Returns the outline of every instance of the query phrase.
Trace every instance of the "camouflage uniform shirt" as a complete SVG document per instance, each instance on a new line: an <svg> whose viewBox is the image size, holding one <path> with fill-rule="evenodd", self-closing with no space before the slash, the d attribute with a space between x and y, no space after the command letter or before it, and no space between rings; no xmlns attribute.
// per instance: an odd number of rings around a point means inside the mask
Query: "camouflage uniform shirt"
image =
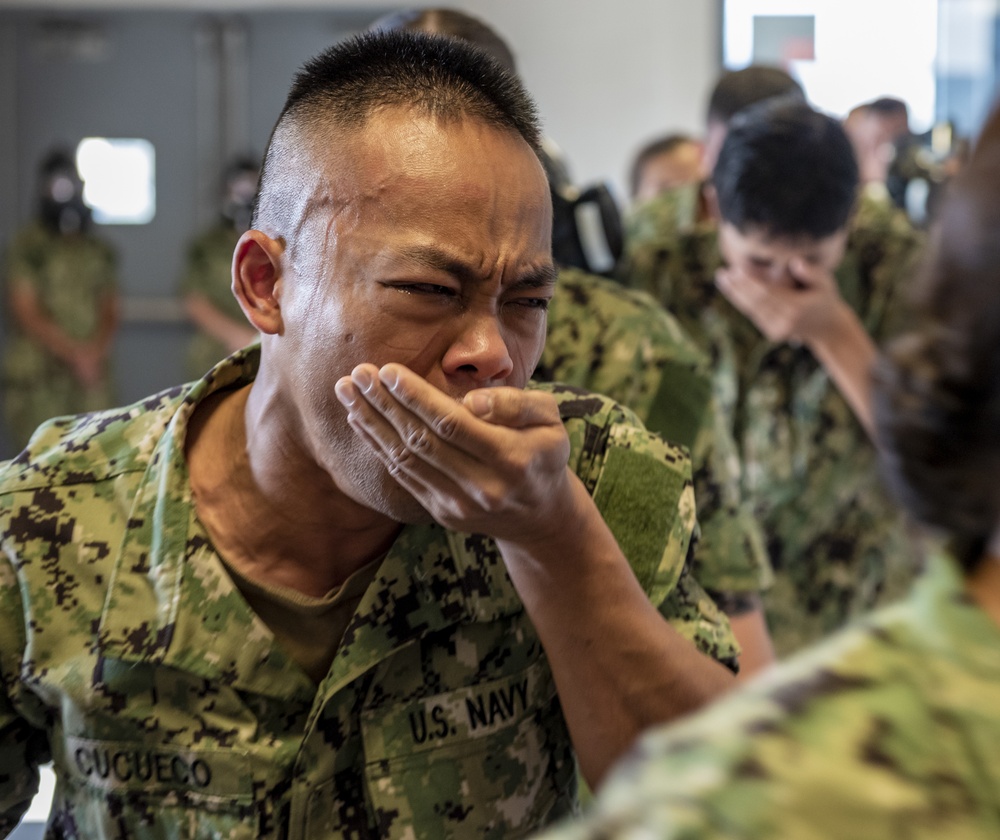
<svg viewBox="0 0 1000 840"><path fill-rule="evenodd" d="M904 593L912 577L911 549L900 517L878 478L873 446L834 384L807 348L771 343L715 289L714 274L720 263L714 224L698 221L698 186L668 192L637 208L628 223L624 280L656 296L713 361L714 390L743 462L743 489L764 531L776 581L764 597L768 620L778 653L783 655L833 631L849 617ZM851 227L846 255L836 273L841 294L877 342L890 335L899 316L901 292L912 271L922 241L900 212L864 197Z"/></svg>
<svg viewBox="0 0 1000 840"><path fill-rule="evenodd" d="M551 834L552 840L601 838L786 838L790 840L882 838L992 838L1000 835L1000 630L967 596L956 565L936 557L907 600L883 610L769 673L750 687L676 727L667 727L646 736L601 790L594 813L579 824Z"/></svg>
<svg viewBox="0 0 1000 840"><path fill-rule="evenodd" d="M7 252L5 270L8 285L18 284L31 288L48 317L71 338L82 341L93 338L99 329L102 301L106 296L115 294L117 287L116 258L110 246L93 235L58 235L36 222L16 235ZM11 436L18 447L23 446L38 424L54 416L106 408L115 404L110 372L101 385L87 390L82 386L68 365L48 352L38 341L23 332L16 323L12 323L10 338L3 354L3 375L5 414Z"/></svg>
<svg viewBox="0 0 1000 840"><path fill-rule="evenodd" d="M253 347L224 361L204 379L121 410L62 420L41 427L26 452L0 470L0 836L11 828L35 791L34 767L52 757L58 782L48 832L58 837L375 838L516 837L537 829L576 808L577 782L573 754L547 660L492 540L428 525L404 527L356 609L329 671L317 687L289 657L240 595L194 513L183 453L186 426L194 405L215 390L244 386L255 376L259 350ZM590 490L648 592L674 626L703 650L730 663L736 651L726 621L693 579L685 565L694 518L689 462L682 451L645 432L630 413L603 397L556 388L572 445L571 466Z"/></svg>
<svg viewBox="0 0 1000 840"><path fill-rule="evenodd" d="M623 288L620 284L573 269L561 270L549 308L546 346L534 377L543 381L558 381L607 395L634 410L647 428L691 449L699 530L693 566L696 579L728 613L736 614L755 604L757 595L771 584L771 568L763 546L763 536L741 493L740 464L729 428L724 423L711 387L711 371L707 357L684 332L679 323L646 293Z"/></svg>

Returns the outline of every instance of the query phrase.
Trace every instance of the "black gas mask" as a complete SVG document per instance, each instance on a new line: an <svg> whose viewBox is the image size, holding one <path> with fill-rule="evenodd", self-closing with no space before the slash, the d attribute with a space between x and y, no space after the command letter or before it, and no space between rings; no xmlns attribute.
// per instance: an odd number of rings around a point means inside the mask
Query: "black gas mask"
<svg viewBox="0 0 1000 840"><path fill-rule="evenodd" d="M39 206L39 214L42 224L53 233L66 235L85 232L89 229L92 221L91 209L85 204L83 197L83 183L77 174L75 168L55 168L43 173Z"/></svg>
<svg viewBox="0 0 1000 840"><path fill-rule="evenodd" d="M228 170L225 180L225 192L221 209L221 214L224 220L241 233L249 229L251 225L259 174L256 165L248 162L238 162Z"/></svg>

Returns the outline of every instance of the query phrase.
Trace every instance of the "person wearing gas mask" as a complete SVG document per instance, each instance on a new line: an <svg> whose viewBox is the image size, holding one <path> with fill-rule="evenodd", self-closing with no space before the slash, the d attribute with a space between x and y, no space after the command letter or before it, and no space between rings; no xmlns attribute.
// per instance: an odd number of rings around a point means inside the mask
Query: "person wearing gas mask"
<svg viewBox="0 0 1000 840"><path fill-rule="evenodd" d="M230 288L232 255L236 242L249 227L258 183L259 167L256 161L248 157L235 160L226 168L221 210L218 220L194 239L189 246L181 287L185 311L198 330L190 342L186 359L186 376L190 379L197 378L223 358L253 342L259 335L247 322Z"/></svg>
<svg viewBox="0 0 1000 840"><path fill-rule="evenodd" d="M10 438L18 448L26 444L33 430L44 420L61 415L110 407L115 401L109 358L119 319L115 252L111 246L93 233L91 214L83 198L83 184L71 154L60 149L49 152L40 164L38 217L15 235L8 248L5 261L6 301L10 334L3 354L4 414Z"/></svg>

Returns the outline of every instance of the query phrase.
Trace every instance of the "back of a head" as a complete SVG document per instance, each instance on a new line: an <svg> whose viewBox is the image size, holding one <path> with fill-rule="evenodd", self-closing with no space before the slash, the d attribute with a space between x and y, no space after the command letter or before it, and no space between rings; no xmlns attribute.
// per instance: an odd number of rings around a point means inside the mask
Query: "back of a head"
<svg viewBox="0 0 1000 840"><path fill-rule="evenodd" d="M988 540L1000 521L1000 435L1000 265L1000 110L994 111L979 140L973 159L949 185L928 250L913 287L911 328L887 347L876 371L875 420L886 479L904 507L919 521L939 529L948 537L956 557L969 571L979 563Z"/></svg>
<svg viewBox="0 0 1000 840"><path fill-rule="evenodd" d="M848 225L857 197L859 175L853 148L839 121L815 110L798 98L773 98L746 109L733 119L719 155L712 177L721 218L741 231L754 230L776 238L826 238Z"/></svg>
<svg viewBox="0 0 1000 840"><path fill-rule="evenodd" d="M494 30L481 20L461 11L439 7L403 10L391 13L379 18L368 27L369 31L411 31L442 35L459 39L472 44L483 50L502 65L510 73L517 73L515 59L508 45Z"/></svg>
<svg viewBox="0 0 1000 840"><path fill-rule="evenodd" d="M805 94L800 84L785 71L777 67L762 65L752 65L742 69L725 72L717 82L710 96L707 113L707 121L727 124L739 111L770 98L781 96L796 97L805 102Z"/></svg>
<svg viewBox="0 0 1000 840"><path fill-rule="evenodd" d="M320 131L361 130L371 115L383 109L399 107L446 122L472 118L499 129L516 132L537 152L541 138L536 107L516 77L498 63L484 58L481 51L456 39L404 31L364 33L335 45L307 62L296 76L265 153L254 220L255 227L262 218L280 214L299 188L286 184L289 167L301 166L307 138Z"/></svg>

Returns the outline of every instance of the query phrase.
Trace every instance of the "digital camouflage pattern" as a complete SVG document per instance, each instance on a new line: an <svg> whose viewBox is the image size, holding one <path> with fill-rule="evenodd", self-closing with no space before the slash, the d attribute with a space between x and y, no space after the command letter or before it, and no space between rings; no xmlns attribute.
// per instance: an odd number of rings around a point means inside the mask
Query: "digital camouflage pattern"
<svg viewBox="0 0 1000 840"><path fill-rule="evenodd" d="M4 268L8 290L20 286L30 288L48 315L62 330L75 339L84 340L94 337L100 327L101 300L117 292L116 259L111 247L93 235L57 235L37 222L18 232L8 247ZM115 401L110 369L101 386L84 389L68 366L23 332L13 318L8 317L9 338L3 353L3 388L5 419L11 438L18 447L23 446L38 425L54 416L109 408Z"/></svg>
<svg viewBox="0 0 1000 840"><path fill-rule="evenodd" d="M234 249L241 234L229 223L220 222L206 230L193 241L188 249L181 287L181 294L195 293L202 295L225 316L240 323L246 323L246 318L231 288ZM187 378L194 379L199 378L229 354L229 349L213 337L199 330L192 338L187 351L186 363Z"/></svg>
<svg viewBox="0 0 1000 840"><path fill-rule="evenodd" d="M604 394L634 410L646 427L672 442L686 445L692 452L695 494L700 534L696 544L693 569L696 580L728 611L745 609L771 581L771 572L761 533L740 493L740 465L731 433L722 420L711 390L709 359L689 339L675 319L645 293L623 288L620 284L574 269L561 270L549 308L546 346L533 378L543 381L558 381Z"/></svg>
<svg viewBox="0 0 1000 840"><path fill-rule="evenodd" d="M848 617L903 594L912 578L911 547L901 517L878 478L873 445L833 383L807 348L772 344L715 289L714 272L720 264L714 223L699 219L697 184L667 193L637 208L627 222L624 280L653 294L712 359L715 394L734 437L743 466L743 490L763 528L776 580L765 596L765 609L778 654L786 654L840 627ZM846 255L836 274L841 294L877 342L891 334L899 317L901 293L912 274L922 239L901 213L885 203L863 198L852 223Z"/></svg>
<svg viewBox="0 0 1000 840"><path fill-rule="evenodd" d="M359 604L326 678L317 687L289 657L237 591L194 513L183 451L186 426L194 406L211 392L248 383L255 376L259 347L232 356L197 383L161 393L131 407L52 423L37 431L27 452L0 468L0 835L12 829L36 788L35 766L52 756L58 779L48 836L88 838L445 838L522 836L576 809L576 765L547 660L492 540L428 525L404 527ZM572 444L571 465L591 492L652 599L675 627L703 650L731 665L736 652L727 621L693 579L685 563L695 522L689 463L685 452L644 431L631 413L602 396L556 386L548 387L558 398Z"/></svg>
<svg viewBox="0 0 1000 840"><path fill-rule="evenodd" d="M965 594L957 567L938 557L906 601L886 608L755 681L753 685L679 725L648 734L602 788L593 812L578 824L544 835L552 840L667 838L766 838L776 840L907 838L914 840L1000 837L1000 629Z"/></svg>

